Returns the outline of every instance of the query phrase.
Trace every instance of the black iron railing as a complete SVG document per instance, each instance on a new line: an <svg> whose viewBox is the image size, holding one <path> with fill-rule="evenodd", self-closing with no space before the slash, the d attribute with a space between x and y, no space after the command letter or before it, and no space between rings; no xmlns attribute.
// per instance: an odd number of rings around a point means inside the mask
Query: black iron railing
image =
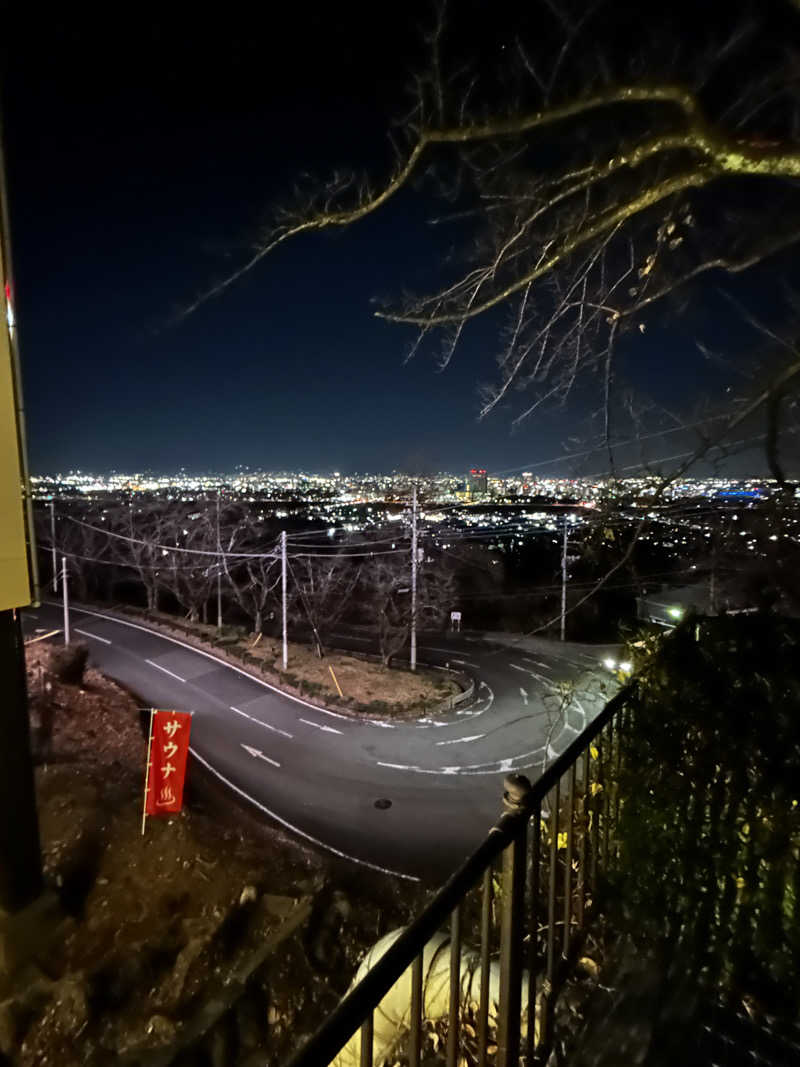
<svg viewBox="0 0 800 1067"><path fill-rule="evenodd" d="M620 738L631 726L624 688L533 785L523 776L509 775L505 780L503 813L485 840L344 998L322 1026L294 1056L288 1067L326 1067L342 1054L341 1064L374 1067L374 1012L410 967L409 1010L398 1033L392 1062L403 1057L411 1067L419 1067L422 1055L424 992L424 948L444 926L450 930L449 1001L446 1022L445 1063L455 1067L461 1058L459 1033L466 1016L478 1067L544 1064L553 1044L556 1001L577 955L604 876L616 863L615 831L621 804L616 788L621 752ZM465 1004L461 963L464 936L479 940L477 997ZM492 996L492 969L499 974L497 1003ZM493 952L493 940L499 940L499 951Z"/></svg>

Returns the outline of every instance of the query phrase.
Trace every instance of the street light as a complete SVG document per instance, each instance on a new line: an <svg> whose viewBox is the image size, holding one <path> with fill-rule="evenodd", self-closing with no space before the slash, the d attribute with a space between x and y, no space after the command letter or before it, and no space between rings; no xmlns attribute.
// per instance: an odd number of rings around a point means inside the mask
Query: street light
<svg viewBox="0 0 800 1067"><path fill-rule="evenodd" d="M678 607L671 607L667 609L667 613L674 619L678 620L682 617L684 613L682 608Z"/></svg>

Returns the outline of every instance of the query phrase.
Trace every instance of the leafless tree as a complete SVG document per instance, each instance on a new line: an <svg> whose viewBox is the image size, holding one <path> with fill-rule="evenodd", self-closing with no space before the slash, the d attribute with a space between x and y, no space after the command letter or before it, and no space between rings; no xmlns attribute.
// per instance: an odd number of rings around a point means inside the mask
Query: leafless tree
<svg viewBox="0 0 800 1067"><path fill-rule="evenodd" d="M121 566L133 569L138 576L145 591L147 610L158 611L160 582L158 572L164 557L164 550L158 547L163 541L163 535L168 524L164 504L145 502L140 504L133 497L128 503L108 512L105 525L110 535L108 539L108 555Z"/></svg>
<svg viewBox="0 0 800 1067"><path fill-rule="evenodd" d="M60 567L62 555L68 558L69 577L72 596L78 601L87 602L90 598L90 591L95 583L91 580L97 572L97 567L110 562L107 539L93 527L102 519L100 507L90 503L80 514L86 522L73 522L74 516L56 513L56 531L57 571ZM36 508L35 519L37 543L45 549L49 560L51 547L51 518L49 508Z"/></svg>
<svg viewBox="0 0 800 1067"><path fill-rule="evenodd" d="M269 539L257 516L244 511L229 535L222 558L222 564L235 600L244 613L253 621L253 633L261 634L266 611L271 603L277 606L276 590L281 580L279 557L275 551L274 540ZM246 555L229 555L225 553L250 554Z"/></svg>
<svg viewBox="0 0 800 1067"><path fill-rule="evenodd" d="M361 570L361 582L358 596L360 606L366 611L376 631L382 662L387 667L409 640L411 621L411 583L409 558L404 555L376 555L366 559ZM418 571L417 588L417 625L419 630L441 626L447 612L453 603L454 583L449 569L437 562L421 565Z"/></svg>
<svg viewBox="0 0 800 1067"><path fill-rule="evenodd" d="M159 584L170 592L192 622L198 621L216 583L217 568L223 564L214 554L217 549L215 521L207 510L173 503L164 513L160 527L161 544L175 545L176 551L162 551L156 576Z"/></svg>
<svg viewBox="0 0 800 1067"><path fill-rule="evenodd" d="M335 627L349 607L361 574L360 557L351 560L344 554L314 556L301 553L290 562L292 582L291 614L296 619L308 622L311 626L318 655L323 655L323 633Z"/></svg>
<svg viewBox="0 0 800 1067"><path fill-rule="evenodd" d="M481 415L508 406L516 424L549 403L565 402L584 387L596 395L592 440L606 451L613 472L615 443L646 409L652 431L683 425L658 395L633 404L625 384L638 377L649 328L744 274L776 261L800 239L800 14L791 0L734 0L724 9L686 3L623 5L604 0L537 0L498 27L481 6L477 21L472 5L440 5L429 34L430 62L414 82L413 106L393 134L395 163L383 178L340 176L298 195L295 205L280 212L246 264L204 296L219 292L289 239L311 232L346 228L389 206L405 188L426 186L446 203L432 221L441 228L450 223L458 251L444 266L452 275L426 293L380 307L378 316L415 330L411 353L438 336L440 366L448 365L472 320L498 315L497 376L483 391ZM800 372L798 354L786 352L781 364L713 398L700 423L695 450L702 456L793 392ZM689 377L686 389L696 395L696 379ZM460 274L454 268L462 257L469 263Z"/></svg>

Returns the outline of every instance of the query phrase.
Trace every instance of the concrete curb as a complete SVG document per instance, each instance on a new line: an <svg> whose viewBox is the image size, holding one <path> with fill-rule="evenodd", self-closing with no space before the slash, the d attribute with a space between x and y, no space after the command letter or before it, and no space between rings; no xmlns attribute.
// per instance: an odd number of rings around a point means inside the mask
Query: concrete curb
<svg viewBox="0 0 800 1067"><path fill-rule="evenodd" d="M359 710L343 705L329 706L314 696L285 683L278 674L257 671L251 664L233 654L224 646L205 641L188 627L172 626L159 620L153 620L144 609L112 607L74 603L76 609L84 608L106 614L121 621L137 621L163 636L176 638L200 651L206 652L257 680L267 682L276 689L322 710L351 718L357 721L369 720L395 723L414 722L421 718L457 707L474 697L475 687L474 679L462 672L442 667L423 665L426 669L446 671L459 685L465 686L462 692L441 703L425 709L414 715L392 715L368 709ZM365 653L342 650L348 655L373 661L380 661L380 657Z"/></svg>

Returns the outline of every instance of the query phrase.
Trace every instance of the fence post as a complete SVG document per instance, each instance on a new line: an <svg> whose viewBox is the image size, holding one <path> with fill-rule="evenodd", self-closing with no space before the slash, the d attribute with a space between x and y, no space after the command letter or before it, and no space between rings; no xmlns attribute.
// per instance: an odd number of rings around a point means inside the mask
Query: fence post
<svg viewBox="0 0 800 1067"><path fill-rule="evenodd" d="M514 818L515 824L512 840L503 853L502 870L502 899L500 953L500 978L496 1067L518 1067L520 1051L521 987L523 953L525 873L527 823L530 810L531 783L524 775L509 774L504 781L504 819Z"/></svg>

